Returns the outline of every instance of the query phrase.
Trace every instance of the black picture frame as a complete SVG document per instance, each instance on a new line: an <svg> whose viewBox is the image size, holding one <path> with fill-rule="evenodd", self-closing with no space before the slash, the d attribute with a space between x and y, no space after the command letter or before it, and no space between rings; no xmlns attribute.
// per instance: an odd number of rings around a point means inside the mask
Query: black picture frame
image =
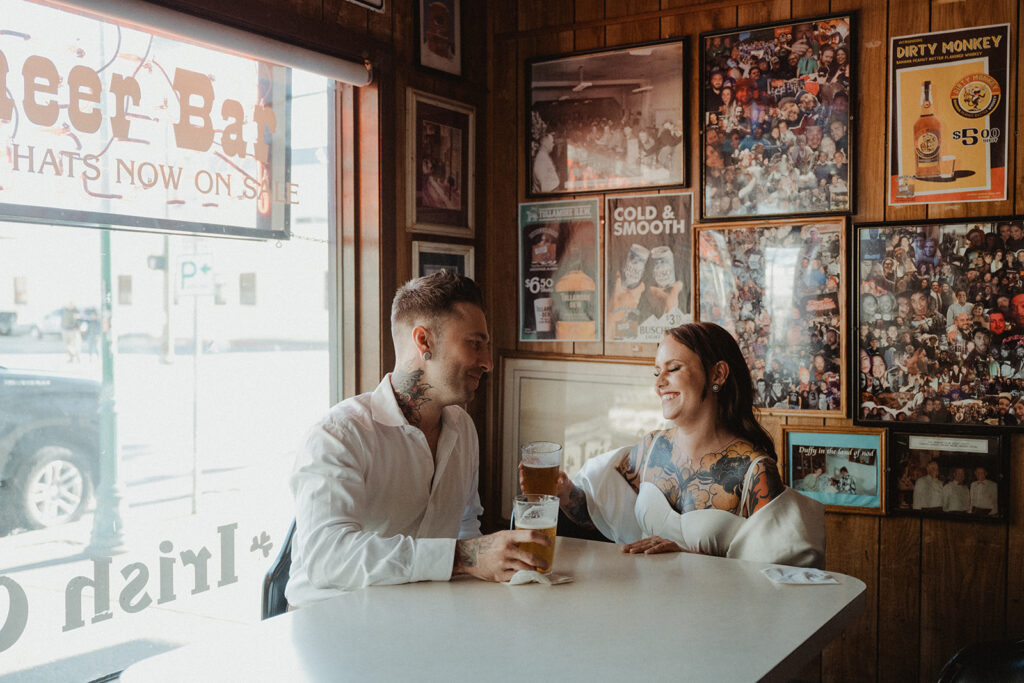
<svg viewBox="0 0 1024 683"><path fill-rule="evenodd" d="M952 427L938 431L902 426L889 431L887 479L888 513L897 516L913 516L965 521L1006 523L1011 507L1010 459L1008 452L1009 436L995 430L974 430ZM984 480L992 483L983 485L979 467L984 469ZM994 500L994 507L982 507Z"/></svg>
<svg viewBox="0 0 1024 683"><path fill-rule="evenodd" d="M943 430L949 427L1024 429L1024 216L856 224L853 233L851 372L855 423L870 425L915 424L926 430Z"/></svg>
<svg viewBox="0 0 1024 683"><path fill-rule="evenodd" d="M687 140L689 133L686 116L688 39L679 38L531 59L526 64L526 101L525 159L527 196L533 198L627 190L659 189L687 186Z"/></svg>
<svg viewBox="0 0 1024 683"><path fill-rule="evenodd" d="M856 118L855 114L857 66L854 56L858 38L855 11L710 32L700 34L699 108L701 217L703 222L757 218L852 214L855 201ZM836 56L843 52L846 60L841 66ZM725 91L738 96L726 102Z"/></svg>

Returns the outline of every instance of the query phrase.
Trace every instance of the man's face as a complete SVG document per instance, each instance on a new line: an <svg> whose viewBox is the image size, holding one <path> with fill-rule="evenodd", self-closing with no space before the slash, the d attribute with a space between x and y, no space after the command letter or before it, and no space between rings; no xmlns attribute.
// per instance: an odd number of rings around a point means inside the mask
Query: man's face
<svg viewBox="0 0 1024 683"><path fill-rule="evenodd" d="M987 479L987 473L986 469L982 467L975 468L975 478L979 481L983 481Z"/></svg>
<svg viewBox="0 0 1024 683"><path fill-rule="evenodd" d="M965 478L965 470L961 467L959 467L954 470L954 479L958 484L962 484Z"/></svg>
<svg viewBox="0 0 1024 683"><path fill-rule="evenodd" d="M1005 330L1005 320L1004 315L1000 312L992 312L989 316L990 330L996 334L1002 334Z"/></svg>
<svg viewBox="0 0 1024 683"><path fill-rule="evenodd" d="M492 369L491 350L486 318L481 309L469 303L461 302L454 306L452 313L442 320L440 333L431 350L433 359L427 362L427 383L432 384L439 390L439 399L444 405L463 404L472 398L484 373Z"/></svg>
<svg viewBox="0 0 1024 683"><path fill-rule="evenodd" d="M787 101L781 105L780 112L785 120L794 122L797 121L800 115L799 107L795 101Z"/></svg>
<svg viewBox="0 0 1024 683"><path fill-rule="evenodd" d="M737 85L735 94L737 101L744 105L748 104L753 98L753 92L747 83L741 83Z"/></svg>
<svg viewBox="0 0 1024 683"><path fill-rule="evenodd" d="M911 297L911 305L915 314L918 315L926 315L928 312L928 298L923 292L915 292Z"/></svg>
<svg viewBox="0 0 1024 683"><path fill-rule="evenodd" d="M1000 414L1004 415L1008 414L1010 407L1010 400L1004 397L1000 397L998 400L998 409Z"/></svg>
<svg viewBox="0 0 1024 683"><path fill-rule="evenodd" d="M1024 293L1015 295L1011 301L1011 316L1013 320L1019 324L1024 323Z"/></svg>
<svg viewBox="0 0 1024 683"><path fill-rule="evenodd" d="M1010 228L1010 224L1006 223L1000 223L998 229L999 235L1004 241L1009 238L1011 233Z"/></svg>
<svg viewBox="0 0 1024 683"><path fill-rule="evenodd" d="M974 334L974 343L976 351L980 354L984 355L988 351L989 341L987 335L980 331Z"/></svg>
<svg viewBox="0 0 1024 683"><path fill-rule="evenodd" d="M723 82L723 76L720 72L716 72L711 75L711 84L713 89L717 91L717 90L721 89Z"/></svg>
<svg viewBox="0 0 1024 683"><path fill-rule="evenodd" d="M960 313L955 316L954 321L955 325L961 332L966 333L969 329L970 325L970 321L969 317L967 313Z"/></svg>
<svg viewBox="0 0 1024 683"><path fill-rule="evenodd" d="M956 295L957 297L957 302L961 305L965 305L967 298L967 292L964 290L959 290Z"/></svg>
<svg viewBox="0 0 1024 683"><path fill-rule="evenodd" d="M830 125L831 136L833 140L838 141L842 138L845 133L845 126L841 121L833 120Z"/></svg>
<svg viewBox="0 0 1024 683"><path fill-rule="evenodd" d="M820 126L810 126L806 128L806 139L809 146L814 149L817 149L823 137L823 132Z"/></svg>

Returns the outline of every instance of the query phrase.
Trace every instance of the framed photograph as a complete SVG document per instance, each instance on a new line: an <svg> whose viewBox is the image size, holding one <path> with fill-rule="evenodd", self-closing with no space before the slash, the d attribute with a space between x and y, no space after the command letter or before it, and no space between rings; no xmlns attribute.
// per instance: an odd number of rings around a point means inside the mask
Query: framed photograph
<svg viewBox="0 0 1024 683"><path fill-rule="evenodd" d="M999 426L1015 430L1024 428L1024 217L941 220L906 223L857 224L854 241L855 305L852 377L857 377L854 421L861 424L919 423L943 430L948 425L967 427Z"/></svg>
<svg viewBox="0 0 1024 683"><path fill-rule="evenodd" d="M588 458L612 449L637 443L645 433L665 426L651 371L652 361L618 362L526 358L505 356L501 362L502 400L502 515L509 519L512 499L516 489L519 446L530 441L550 441L564 444L563 471L572 478Z"/></svg>
<svg viewBox="0 0 1024 683"><path fill-rule="evenodd" d="M882 428L783 426L782 468L784 481L801 493L825 504L828 511L883 515L885 512L886 430Z"/></svg>
<svg viewBox="0 0 1024 683"><path fill-rule="evenodd" d="M1010 480L1007 438L997 432L969 433L953 428L937 432L908 431L901 428L891 430L888 473L889 513L978 521L1004 522L1008 519Z"/></svg>
<svg viewBox="0 0 1024 683"><path fill-rule="evenodd" d="M1000 24L891 38L889 73L890 107L890 146L888 158L888 204L894 205L1003 200L1007 198L1007 146L1012 134L1008 126L1008 98L1011 92L1009 63L1010 24Z"/></svg>
<svg viewBox="0 0 1024 683"><path fill-rule="evenodd" d="M827 218L795 223L791 221L764 221L697 227L698 319L719 324L735 336L750 368L755 385L754 406L769 414L803 413L820 416L847 416L845 367L846 331L845 218Z"/></svg>
<svg viewBox="0 0 1024 683"><path fill-rule="evenodd" d="M744 216L789 216L851 212L854 158L851 102L857 102L853 87L858 69L853 60L858 39L851 14L845 14L701 34L700 42L700 115L702 139L701 214L704 220L732 220Z"/></svg>
<svg viewBox="0 0 1024 683"><path fill-rule="evenodd" d="M407 229L411 231L472 238L474 229L475 111L473 107L409 88L407 92Z"/></svg>
<svg viewBox="0 0 1024 683"><path fill-rule="evenodd" d="M420 65L456 75L461 75L462 69L461 40L461 0L418 0L417 27Z"/></svg>
<svg viewBox="0 0 1024 683"><path fill-rule="evenodd" d="M686 138L683 110L689 93L685 92L684 62L687 51L685 38L529 61L527 67L527 188L529 196L568 194L682 186L686 184Z"/></svg>
<svg viewBox="0 0 1024 683"><path fill-rule="evenodd" d="M605 339L611 341L658 343L667 329L692 321L692 193L667 193L654 195L609 196L606 201L605 248L607 266L605 289L606 294Z"/></svg>
<svg viewBox="0 0 1024 683"><path fill-rule="evenodd" d="M453 271L470 278L474 278L474 248L469 245L446 244L422 241L412 241L412 271L414 277L421 277L445 269Z"/></svg>
<svg viewBox="0 0 1024 683"><path fill-rule="evenodd" d="M552 201L519 204L519 305L519 341L600 341L599 265L600 261L598 227L600 223L598 199Z"/></svg>

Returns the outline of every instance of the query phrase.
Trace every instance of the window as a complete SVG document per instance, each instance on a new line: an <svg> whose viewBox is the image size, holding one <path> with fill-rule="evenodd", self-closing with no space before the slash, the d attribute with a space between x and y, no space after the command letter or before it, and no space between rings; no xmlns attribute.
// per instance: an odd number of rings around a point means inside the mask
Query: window
<svg viewBox="0 0 1024 683"><path fill-rule="evenodd" d="M18 148L0 160L5 192L0 199L0 278L0 314L17 311L8 334L0 334L0 596L0 676L88 680L122 669L135 660L259 618L259 586L294 514L287 479L303 433L334 401L330 375L340 364L329 340L336 312L322 305L323 281L340 282L329 198L335 158L335 82L300 70L266 64L27 2L12 0L4 27L30 37L0 43L19 127L0 117L0 136ZM191 137L176 145L176 76L185 91L188 79L213 89L211 132L193 110ZM35 93L38 103L55 102L56 121L39 123L43 114L23 110L25 62L42 69L35 82L55 82L56 94ZM118 119L113 76L136 79L141 97ZM23 591L31 616L23 629L10 613L15 591ZM117 512L124 525L122 536L96 519ZM89 585L110 580L107 603ZM194 567L209 552L206 583ZM116 472L117 498L101 472ZM127 140L113 134L126 121L132 128ZM220 116L240 110L236 127ZM201 109L204 95L181 98ZM81 97L70 105L72 78ZM124 553L109 551L119 541Z"/></svg>

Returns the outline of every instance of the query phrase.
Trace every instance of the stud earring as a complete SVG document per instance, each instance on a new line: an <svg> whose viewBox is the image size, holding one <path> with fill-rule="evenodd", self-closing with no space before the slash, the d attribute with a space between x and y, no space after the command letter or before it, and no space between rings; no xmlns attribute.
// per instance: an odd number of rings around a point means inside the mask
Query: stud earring
<svg viewBox="0 0 1024 683"><path fill-rule="evenodd" d="M432 356L430 352L429 351L425 351L424 353L423 351L422 357L424 361L428 361L430 360Z"/></svg>
<svg viewBox="0 0 1024 683"><path fill-rule="evenodd" d="M712 388L713 392L718 393L720 390L720 385L716 383L712 385Z"/></svg>

